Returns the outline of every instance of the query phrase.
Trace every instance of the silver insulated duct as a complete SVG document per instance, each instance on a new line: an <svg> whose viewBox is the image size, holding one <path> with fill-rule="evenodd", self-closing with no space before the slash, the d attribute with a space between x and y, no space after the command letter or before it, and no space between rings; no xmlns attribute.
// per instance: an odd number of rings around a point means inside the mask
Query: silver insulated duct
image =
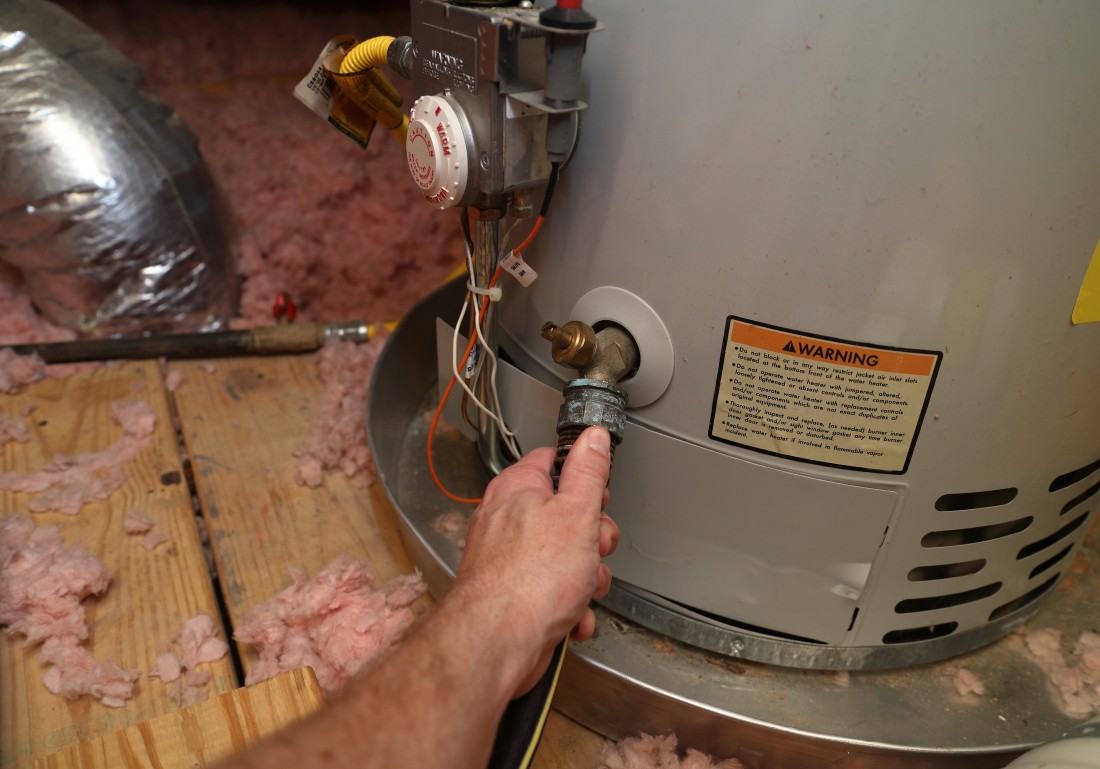
<svg viewBox="0 0 1100 769"><path fill-rule="evenodd" d="M172 109L139 90L141 71L108 43L58 7L38 0L8 0L0 5L0 261L17 268L35 306L47 319L86 334L100 336L174 330L208 330L220 327L230 316L232 297L229 259L215 208L213 186L200 157L195 138Z"/></svg>

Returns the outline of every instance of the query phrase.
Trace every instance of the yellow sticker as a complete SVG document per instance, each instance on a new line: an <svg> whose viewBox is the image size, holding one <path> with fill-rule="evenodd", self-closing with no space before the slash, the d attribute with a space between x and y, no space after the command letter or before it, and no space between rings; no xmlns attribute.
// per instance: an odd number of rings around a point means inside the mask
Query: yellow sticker
<svg viewBox="0 0 1100 769"><path fill-rule="evenodd" d="M1094 322L1100 322L1100 241L1098 243L1086 272L1072 315L1072 323L1079 324Z"/></svg>

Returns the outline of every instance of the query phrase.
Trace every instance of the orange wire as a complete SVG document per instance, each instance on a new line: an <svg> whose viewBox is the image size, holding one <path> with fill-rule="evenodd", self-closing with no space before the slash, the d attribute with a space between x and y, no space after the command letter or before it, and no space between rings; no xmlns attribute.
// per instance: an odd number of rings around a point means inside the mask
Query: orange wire
<svg viewBox="0 0 1100 769"><path fill-rule="evenodd" d="M474 504L479 504L483 498L467 498L458 496L449 491L439 479L434 466L432 448L435 431L444 406L457 380L453 373L435 411L429 430L427 441L427 458L430 474L437 488L446 496L456 502ZM471 334L466 348L461 359L463 362L467 360L477 340L476 334ZM502 272L502 267L498 266L489 283L487 288L493 288ZM487 295L482 301L480 309L481 317L484 317L488 306L489 298Z"/></svg>
<svg viewBox="0 0 1100 769"><path fill-rule="evenodd" d="M512 251L518 255L528 247L541 228L545 217L541 214L537 219L532 229L525 240L517 247Z"/></svg>
<svg viewBox="0 0 1100 769"><path fill-rule="evenodd" d="M479 504L483 498L469 498L457 496L451 492L443 485L436 472L434 465L432 448L435 431L444 406L457 380L453 373L435 411L429 430L426 449L428 466L431 477L437 487L444 495L452 500L460 503ZM512 251L518 255L529 246L541 228L545 217L540 214L526 239ZM476 334L472 334L461 360L465 362L468 358L477 340ZM499 264L488 284L488 288L493 288L498 280L502 272L502 268ZM482 301L480 309L480 316L484 319L490 298L486 296Z"/></svg>
<svg viewBox="0 0 1100 769"><path fill-rule="evenodd" d="M483 498L467 498L458 496L449 491L441 482L434 467L432 452L432 443L435 430L444 405L457 379L452 375L434 415L429 431L427 446L427 455L429 471L436 486L443 494L452 500L460 503L479 504Z"/></svg>

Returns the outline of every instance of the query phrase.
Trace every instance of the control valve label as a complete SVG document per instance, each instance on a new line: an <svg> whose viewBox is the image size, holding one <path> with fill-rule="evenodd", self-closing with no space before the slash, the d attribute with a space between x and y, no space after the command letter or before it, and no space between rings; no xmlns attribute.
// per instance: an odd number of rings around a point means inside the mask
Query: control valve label
<svg viewBox="0 0 1100 769"><path fill-rule="evenodd" d="M896 474L906 472L943 353L878 346L801 333L730 316L727 321L721 366L716 386L709 433L712 439L778 456L825 465Z"/></svg>

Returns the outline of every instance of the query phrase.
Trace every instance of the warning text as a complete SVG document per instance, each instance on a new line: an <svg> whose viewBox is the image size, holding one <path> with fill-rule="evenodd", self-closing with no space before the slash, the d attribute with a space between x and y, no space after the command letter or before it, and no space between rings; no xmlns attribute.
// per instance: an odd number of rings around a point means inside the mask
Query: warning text
<svg viewBox="0 0 1100 769"><path fill-rule="evenodd" d="M938 357L937 353L886 349L848 343L838 344L733 320L716 392L711 436L738 445L809 461L887 472L904 472L932 382Z"/></svg>

